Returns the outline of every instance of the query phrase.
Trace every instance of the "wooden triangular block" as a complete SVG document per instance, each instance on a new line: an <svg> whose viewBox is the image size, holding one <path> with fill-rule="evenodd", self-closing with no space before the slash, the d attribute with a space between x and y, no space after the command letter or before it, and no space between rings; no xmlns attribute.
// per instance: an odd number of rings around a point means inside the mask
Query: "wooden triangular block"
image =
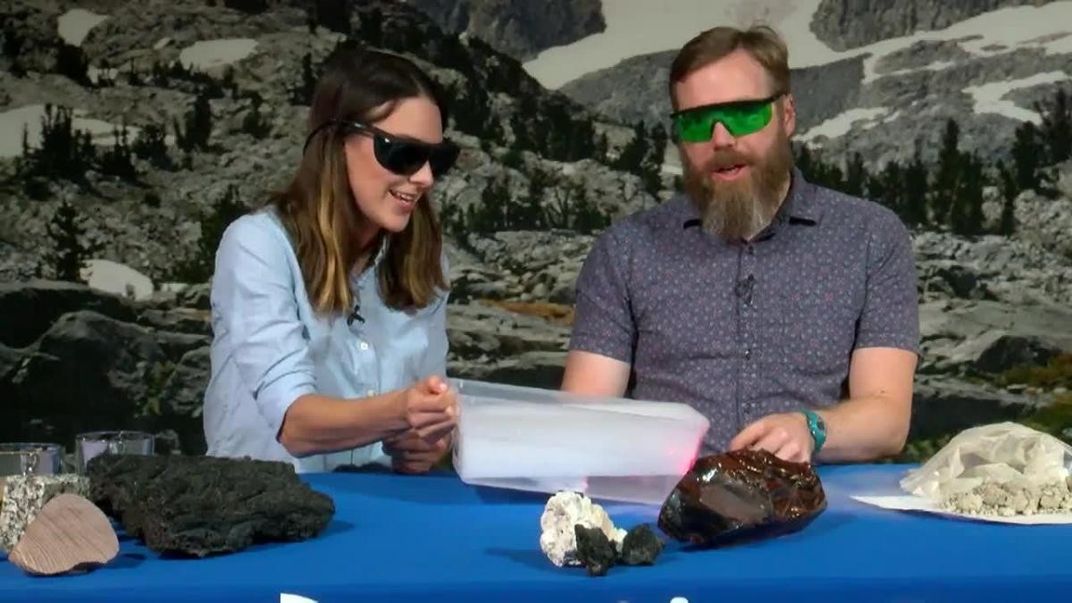
<svg viewBox="0 0 1072 603"><path fill-rule="evenodd" d="M108 563L118 555L118 537L105 514L91 502L83 497L72 494L61 494L49 501L30 523L16 545L9 554L8 560L29 574L37 575L55 575L78 569L86 569Z"/></svg>

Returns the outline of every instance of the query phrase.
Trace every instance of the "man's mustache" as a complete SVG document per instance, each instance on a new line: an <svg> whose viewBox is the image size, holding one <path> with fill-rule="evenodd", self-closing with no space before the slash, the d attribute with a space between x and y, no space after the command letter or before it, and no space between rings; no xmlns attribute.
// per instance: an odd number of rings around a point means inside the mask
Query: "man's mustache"
<svg viewBox="0 0 1072 603"><path fill-rule="evenodd" d="M753 163L751 158L744 154L736 151L721 151L715 153L704 165L704 172L708 173L714 171L732 168L736 166L749 165Z"/></svg>

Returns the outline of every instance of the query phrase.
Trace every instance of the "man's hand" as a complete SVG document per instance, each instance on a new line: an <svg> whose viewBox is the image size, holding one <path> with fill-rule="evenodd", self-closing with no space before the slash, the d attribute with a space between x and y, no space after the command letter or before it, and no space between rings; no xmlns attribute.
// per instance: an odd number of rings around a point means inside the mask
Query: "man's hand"
<svg viewBox="0 0 1072 603"><path fill-rule="evenodd" d="M426 473L444 457L451 448L452 437L453 431L432 435L430 439L424 438L416 431L411 429L399 435L383 440L383 448L386 454L392 457L392 467L396 472L411 474Z"/></svg>
<svg viewBox="0 0 1072 603"><path fill-rule="evenodd" d="M729 450L747 449L766 450L784 460L795 462L810 462L814 445L814 441L808 428L805 416L801 413L794 412L769 415L747 426L729 444Z"/></svg>

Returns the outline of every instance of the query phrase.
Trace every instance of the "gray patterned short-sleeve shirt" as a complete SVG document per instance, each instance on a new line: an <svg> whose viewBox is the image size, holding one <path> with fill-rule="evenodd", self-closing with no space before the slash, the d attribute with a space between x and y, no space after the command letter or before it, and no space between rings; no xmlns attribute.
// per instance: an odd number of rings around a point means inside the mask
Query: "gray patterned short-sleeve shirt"
<svg viewBox="0 0 1072 603"><path fill-rule="evenodd" d="M680 194L656 208L621 219L598 238L578 277L576 311L570 348L600 354L632 364L628 396L638 399L689 403L712 421L703 452L721 451L745 425L768 414L833 405L845 396L851 353L861 347L896 347L918 353L919 335L916 272L909 232L895 214L881 205L808 183L794 170L790 191L774 221L750 243L730 244L704 230L696 207Z"/></svg>

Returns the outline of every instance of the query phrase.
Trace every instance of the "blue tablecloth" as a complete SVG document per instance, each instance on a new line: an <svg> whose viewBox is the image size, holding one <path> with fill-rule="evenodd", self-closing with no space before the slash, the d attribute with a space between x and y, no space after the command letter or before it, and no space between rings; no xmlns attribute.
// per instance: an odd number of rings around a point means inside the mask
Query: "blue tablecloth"
<svg viewBox="0 0 1072 603"><path fill-rule="evenodd" d="M555 567L540 553L538 521L546 496L471 487L448 475L412 477L376 474L308 475L310 485L334 497L338 512L324 535L302 543L257 546L237 554L197 560L162 560L132 540L123 540L120 555L111 565L87 574L54 578L29 578L7 561L0 561L0 601L279 601L281 593L294 593L325 603L339 601L503 601L668 602L679 596L691 602L752 600L827 601L1068 601L1072 594L1072 526L1008 526L881 510L848 499L851 494L892 492L906 466L862 466L822 467L821 474L829 499L829 509L804 531L771 540L724 549L692 551L671 543L653 567L614 567L605 578L589 578L583 569ZM605 506L621 527L654 521L658 508L610 503Z"/></svg>

